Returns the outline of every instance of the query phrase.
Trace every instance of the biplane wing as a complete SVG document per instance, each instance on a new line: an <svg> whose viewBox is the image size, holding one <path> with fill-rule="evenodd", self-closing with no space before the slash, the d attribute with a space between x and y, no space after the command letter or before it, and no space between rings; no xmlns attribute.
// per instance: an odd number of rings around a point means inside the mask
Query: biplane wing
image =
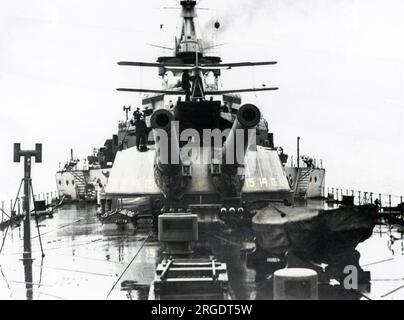
<svg viewBox="0 0 404 320"><path fill-rule="evenodd" d="M179 91L168 90L150 89L129 88L118 88L115 90L123 92L129 92L148 93L156 93L170 95L184 95L185 93L185 92L181 90Z"/></svg>
<svg viewBox="0 0 404 320"><path fill-rule="evenodd" d="M169 95L183 95L186 93L182 90L175 91L171 90L147 89L131 88L130 88L118 88L117 91L128 92L150 93L157 93ZM269 91L278 90L278 88L276 87L269 87L267 88L257 88L237 89L227 90L209 91L205 91L205 95L218 95L230 93L254 92L265 91Z"/></svg>
<svg viewBox="0 0 404 320"><path fill-rule="evenodd" d="M122 61L117 63L119 64L117 65L126 66L153 67L164 68L168 70L193 70L197 69L206 70L210 70L231 69L237 67L247 67L269 65L273 65L278 63L275 61L253 62L226 63L214 64L202 64L197 66L190 64L168 64L158 63L140 62Z"/></svg>
<svg viewBox="0 0 404 320"><path fill-rule="evenodd" d="M251 92L267 91L271 91L278 90L278 88L276 87L269 87L267 88L255 88L239 89L227 90L209 91L205 91L205 94L208 95L218 95L230 93L234 93Z"/></svg>
<svg viewBox="0 0 404 320"><path fill-rule="evenodd" d="M125 61L121 61L117 63L119 64L117 65L124 66L131 66L148 67L152 67L171 68L194 68L195 66L191 64L169 64L157 63L143 62Z"/></svg>
<svg viewBox="0 0 404 320"><path fill-rule="evenodd" d="M275 61L265 61L263 62L248 62L230 63L210 64L202 64L202 67L208 68L211 67L216 68L214 67L225 68L230 69L234 67L247 67L269 65L273 65L278 63Z"/></svg>

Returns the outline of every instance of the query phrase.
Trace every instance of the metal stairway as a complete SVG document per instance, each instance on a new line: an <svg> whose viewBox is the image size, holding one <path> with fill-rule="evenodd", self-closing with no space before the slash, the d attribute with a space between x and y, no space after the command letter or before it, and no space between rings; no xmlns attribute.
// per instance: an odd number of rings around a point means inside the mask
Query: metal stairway
<svg viewBox="0 0 404 320"><path fill-rule="evenodd" d="M79 200L85 200L87 197L87 183L85 173L84 171L71 171L72 176L73 175L75 183L75 187L78 201Z"/></svg>
<svg viewBox="0 0 404 320"><path fill-rule="evenodd" d="M310 177L312 170L311 168L299 168L298 171L297 175L298 175L297 181L295 187L295 194L297 197L304 198L307 196L307 192L310 181Z"/></svg>

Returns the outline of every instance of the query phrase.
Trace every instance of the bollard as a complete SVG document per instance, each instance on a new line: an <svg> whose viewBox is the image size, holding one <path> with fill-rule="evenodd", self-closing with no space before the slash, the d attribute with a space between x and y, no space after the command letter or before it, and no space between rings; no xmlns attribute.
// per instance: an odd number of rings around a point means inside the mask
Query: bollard
<svg viewBox="0 0 404 320"><path fill-rule="evenodd" d="M275 271L273 280L274 286L274 300L318 300L318 279L317 272L313 270L309 269L297 268L288 268Z"/></svg>

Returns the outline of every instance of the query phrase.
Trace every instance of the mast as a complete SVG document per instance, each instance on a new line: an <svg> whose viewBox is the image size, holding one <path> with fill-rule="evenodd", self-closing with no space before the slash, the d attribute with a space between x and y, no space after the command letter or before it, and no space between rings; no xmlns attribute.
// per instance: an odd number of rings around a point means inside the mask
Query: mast
<svg viewBox="0 0 404 320"><path fill-rule="evenodd" d="M191 101L204 100L206 95L215 95L234 94L244 92L268 91L277 90L277 87L273 87L219 90L218 83L218 79L221 75L221 70L229 70L233 68L272 65L277 63L274 61L222 63L221 58L217 56L205 56L204 52L202 35L198 31L195 20L198 16L196 10L197 1L193 0L180 0L181 10L180 34L175 38L175 46L174 55L168 56L159 56L156 62L121 61L117 63L122 66L134 66L158 68L158 75L163 78L169 70L175 78L179 79L185 72L189 73L192 82L192 86L190 94ZM135 88L118 88L117 91L149 93L160 95L187 95L184 89L175 85L169 86L163 81L163 89ZM207 87L204 77L210 73L214 76L214 84Z"/></svg>
<svg viewBox="0 0 404 320"><path fill-rule="evenodd" d="M192 0L184 0L180 2L182 8L181 15L180 15L182 19L181 32L176 44L176 56L186 55L198 53L202 54L203 49L201 46L201 42L197 35L195 21L194 19L197 18L197 15L195 7L197 3Z"/></svg>

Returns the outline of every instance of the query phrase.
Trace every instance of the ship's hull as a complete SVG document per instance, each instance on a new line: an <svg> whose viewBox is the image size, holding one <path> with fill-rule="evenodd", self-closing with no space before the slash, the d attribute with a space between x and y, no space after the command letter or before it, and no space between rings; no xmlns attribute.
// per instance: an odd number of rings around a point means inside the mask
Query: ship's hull
<svg viewBox="0 0 404 320"><path fill-rule="evenodd" d="M363 206L356 206L344 207L328 210L323 210L294 207L269 207L259 210L254 217L252 222L254 231L256 236L257 245L262 249L271 254L277 256L283 256L288 252L293 252L304 258L325 262L333 258L333 256L343 252L348 252L354 250L358 244L370 237L376 222L377 207L373 205L365 205Z"/></svg>
<svg viewBox="0 0 404 320"><path fill-rule="evenodd" d="M97 193L103 188L100 186L105 186L108 181L109 173L110 169L90 169L88 170L60 171L56 173L56 183L59 195L59 198L65 197L65 202L72 201L77 201L81 199L86 200L97 200L98 196ZM78 180L77 176L81 177L85 181L85 185L80 185L81 181ZM85 187L87 191L86 190L85 194L81 192L80 187Z"/></svg>
<svg viewBox="0 0 404 320"><path fill-rule="evenodd" d="M303 168L303 170L308 170L310 171L307 177L307 180L305 184L298 183L300 173L299 168L295 167L285 167L285 174L287 177L293 190L295 191L296 198L304 197L305 198L319 198L324 197L325 179L326 170L322 168L313 168L311 169Z"/></svg>

